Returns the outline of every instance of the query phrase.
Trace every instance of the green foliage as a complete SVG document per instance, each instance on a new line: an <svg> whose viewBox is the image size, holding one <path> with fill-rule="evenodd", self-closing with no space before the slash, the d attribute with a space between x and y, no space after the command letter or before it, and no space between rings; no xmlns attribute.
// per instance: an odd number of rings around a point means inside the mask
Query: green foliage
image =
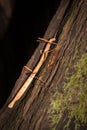
<svg viewBox="0 0 87 130"><path fill-rule="evenodd" d="M59 122L63 115L66 110L68 114L68 121L65 127L64 128L68 130L71 122L72 120L73 119L74 119L75 129L76 130L78 130L80 127L81 126L85 124L86 122L87 124L87 54L84 54L79 61L74 67L75 72L74 73L72 76L68 77L67 76L67 81L68 82L64 83L63 89L63 93L60 93L57 89L54 96L54 97L52 101L50 112L50 118L52 123L54 127L55 130L55 128L57 123ZM69 71L68 73L70 73Z"/></svg>

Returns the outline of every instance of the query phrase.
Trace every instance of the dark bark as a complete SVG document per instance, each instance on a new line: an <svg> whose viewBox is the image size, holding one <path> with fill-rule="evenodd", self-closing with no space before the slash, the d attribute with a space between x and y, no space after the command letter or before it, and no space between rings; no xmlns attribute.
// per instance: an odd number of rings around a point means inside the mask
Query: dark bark
<svg viewBox="0 0 87 130"><path fill-rule="evenodd" d="M15 85L13 90L6 103L0 112L0 130L51 130L50 125L51 125L48 117L48 113L52 96L57 85L59 85L59 88L60 92L63 85L64 79L64 78L67 67L67 61L73 69L74 64L78 61L82 54L87 52L87 28L86 30L87 24L87 1L85 0L76 0L72 2L69 0L62 0L58 9L55 15L50 23L46 32L44 36L44 38L49 39L53 37L56 37L57 46L52 45L52 48L56 48L53 51L49 53L45 63L42 66L39 71L37 75L40 79L44 81L46 83L43 83L39 80L35 78L31 84L28 89L18 102L16 102L13 108L9 109L8 105L13 98L26 80L30 74L29 75L29 71L24 68L23 69L21 74ZM40 43L38 47L26 66L27 66L33 70L34 68L37 64L40 58L40 50L41 50L45 47L46 43ZM64 124L66 120L65 121L66 116L57 126L57 130L60 130ZM76 51L80 52L79 53L78 57L74 58L75 54Z"/></svg>

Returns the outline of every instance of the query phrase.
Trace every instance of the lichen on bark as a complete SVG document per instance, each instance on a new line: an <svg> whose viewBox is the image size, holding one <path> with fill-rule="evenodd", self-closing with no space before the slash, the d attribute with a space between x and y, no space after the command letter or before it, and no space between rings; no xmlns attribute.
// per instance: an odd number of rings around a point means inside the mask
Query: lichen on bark
<svg viewBox="0 0 87 130"><path fill-rule="evenodd" d="M53 100L51 104L50 114L51 114L50 118L51 118L52 123L55 129L57 123L59 122L65 112L67 113L68 119L68 120L64 128L68 129L70 124L72 121L73 118L74 120L74 129L77 130L83 125L87 123L87 108L86 110L87 106L87 53L85 53L85 55L84 53L79 61L78 61L76 65L74 65L74 72L71 76L67 77L66 81L63 86L63 90L61 91L64 93L61 93L57 91L55 93ZM65 73L70 73L69 69L68 72Z"/></svg>

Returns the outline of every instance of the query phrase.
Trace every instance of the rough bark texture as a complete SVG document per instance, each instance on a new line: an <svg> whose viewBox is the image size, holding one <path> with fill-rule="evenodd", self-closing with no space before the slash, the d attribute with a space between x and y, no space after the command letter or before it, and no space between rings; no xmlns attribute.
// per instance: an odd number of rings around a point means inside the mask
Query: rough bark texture
<svg viewBox="0 0 87 130"><path fill-rule="evenodd" d="M44 36L44 38L50 39L48 38L56 37L57 46L52 45L52 48L55 48L55 50L49 53L48 57L46 61L42 66L40 70L37 75L39 78L45 82L45 84L43 84L40 80L36 79L34 79L32 83L29 87L28 89L22 97L15 105L11 110L7 107L9 103L13 98L22 85L30 74L29 74L28 70L27 70L23 68L22 72L18 80L15 85L13 90L10 96L5 105L0 112L0 130L50 130L50 122L48 117L48 113L52 96L57 85L59 86L59 90L60 92L64 81L64 78L67 67L67 63L69 63L73 68L73 66L78 60L81 56L82 54L87 52L87 1L85 0L76 0L72 2L69 0L62 0L58 9L55 15L49 25L47 31ZM27 64L27 66L33 70L37 63L40 57L40 53L38 52L44 48L45 44L46 43L40 43L38 47L33 55ZM58 125L56 130L60 130L64 124L66 120L65 119L66 117L62 119L62 120ZM75 55L78 50L79 54L76 58Z"/></svg>

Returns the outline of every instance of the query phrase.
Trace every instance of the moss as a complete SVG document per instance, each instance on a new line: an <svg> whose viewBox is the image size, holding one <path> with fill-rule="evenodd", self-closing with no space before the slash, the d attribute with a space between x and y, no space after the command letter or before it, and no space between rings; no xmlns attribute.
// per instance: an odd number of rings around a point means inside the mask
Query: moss
<svg viewBox="0 0 87 130"><path fill-rule="evenodd" d="M85 54L83 54L83 55L79 61L75 66L74 64L74 68L75 72L69 77L67 77L67 81L65 84L64 82L63 93L58 92L58 90L56 90L54 97L52 101L50 112L50 117L53 127L54 125L54 130L56 126L62 117L64 112L67 111L68 113L68 121L66 125L63 127L68 130L69 127L72 121L73 118L74 120L74 129L77 130L83 125L87 123L87 53Z"/></svg>

